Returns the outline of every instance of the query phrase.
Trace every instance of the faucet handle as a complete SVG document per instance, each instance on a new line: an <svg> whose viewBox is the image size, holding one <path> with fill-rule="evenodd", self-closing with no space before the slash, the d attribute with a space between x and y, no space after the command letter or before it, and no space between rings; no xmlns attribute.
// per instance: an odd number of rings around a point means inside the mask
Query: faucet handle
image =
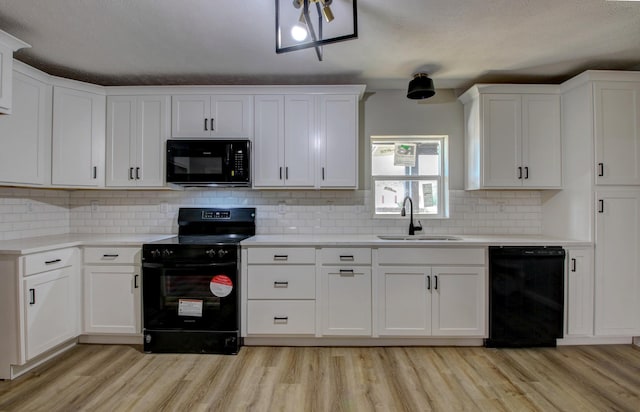
<svg viewBox="0 0 640 412"><path fill-rule="evenodd" d="M418 220L417 222L417 226L414 226L414 231L419 231L423 230L423 228L421 223L422 222Z"/></svg>

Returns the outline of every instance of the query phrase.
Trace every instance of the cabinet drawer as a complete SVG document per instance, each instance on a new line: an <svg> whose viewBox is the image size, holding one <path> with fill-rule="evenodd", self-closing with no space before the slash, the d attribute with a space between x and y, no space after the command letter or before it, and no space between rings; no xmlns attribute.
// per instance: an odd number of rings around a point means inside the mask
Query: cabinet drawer
<svg viewBox="0 0 640 412"><path fill-rule="evenodd" d="M315 266L305 265L248 265L248 299L315 299Z"/></svg>
<svg viewBox="0 0 640 412"><path fill-rule="evenodd" d="M365 265L371 264L371 249L367 248L324 248L320 250L321 262L324 265L330 265L334 264L338 265L347 264L367 264Z"/></svg>
<svg viewBox="0 0 640 412"><path fill-rule="evenodd" d="M138 247L86 247L84 250L84 264L113 264L136 265L140 265L140 253L141 249Z"/></svg>
<svg viewBox="0 0 640 412"><path fill-rule="evenodd" d="M272 263L279 264L315 264L315 248L250 248L248 251L248 264L268 264Z"/></svg>
<svg viewBox="0 0 640 412"><path fill-rule="evenodd" d="M412 264L439 265L485 265L485 248L474 248L456 247L450 248L422 247L420 248L382 248L378 250L378 260L379 264L391 264L395 265Z"/></svg>
<svg viewBox="0 0 640 412"><path fill-rule="evenodd" d="M250 300L248 303L247 326L247 334L315 334L315 301L310 300L275 301L262 300Z"/></svg>
<svg viewBox="0 0 640 412"><path fill-rule="evenodd" d="M66 249L61 249L28 255L24 259L24 274L27 276L42 272L60 268L72 265L76 263L76 257L78 252L78 248L68 248Z"/></svg>

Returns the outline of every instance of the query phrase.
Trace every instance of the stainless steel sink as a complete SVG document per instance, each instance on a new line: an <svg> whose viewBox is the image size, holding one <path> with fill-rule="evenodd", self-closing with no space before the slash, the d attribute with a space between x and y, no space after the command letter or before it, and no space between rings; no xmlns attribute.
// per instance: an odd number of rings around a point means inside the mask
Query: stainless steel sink
<svg viewBox="0 0 640 412"><path fill-rule="evenodd" d="M463 239L457 236L445 235L390 235L379 235L378 238L382 240L386 240L419 241L458 241Z"/></svg>

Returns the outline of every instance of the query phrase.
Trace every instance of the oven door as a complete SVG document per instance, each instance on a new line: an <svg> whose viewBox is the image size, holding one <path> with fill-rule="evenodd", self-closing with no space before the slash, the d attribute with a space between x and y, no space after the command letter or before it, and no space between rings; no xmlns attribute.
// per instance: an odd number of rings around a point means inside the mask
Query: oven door
<svg viewBox="0 0 640 412"><path fill-rule="evenodd" d="M191 264L184 263L176 264L161 264L147 263L143 264L143 321L145 329L156 330L239 331L238 276L237 262L223 263Z"/></svg>

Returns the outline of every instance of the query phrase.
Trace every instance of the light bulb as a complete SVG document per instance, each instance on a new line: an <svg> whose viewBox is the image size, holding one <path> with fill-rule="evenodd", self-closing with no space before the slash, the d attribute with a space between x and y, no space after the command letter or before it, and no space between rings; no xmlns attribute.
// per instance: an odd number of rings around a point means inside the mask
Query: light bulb
<svg viewBox="0 0 640 412"><path fill-rule="evenodd" d="M297 24L292 27L291 31L291 35L294 40L298 41L302 41L306 39L308 32L307 34L307 29L300 24Z"/></svg>

